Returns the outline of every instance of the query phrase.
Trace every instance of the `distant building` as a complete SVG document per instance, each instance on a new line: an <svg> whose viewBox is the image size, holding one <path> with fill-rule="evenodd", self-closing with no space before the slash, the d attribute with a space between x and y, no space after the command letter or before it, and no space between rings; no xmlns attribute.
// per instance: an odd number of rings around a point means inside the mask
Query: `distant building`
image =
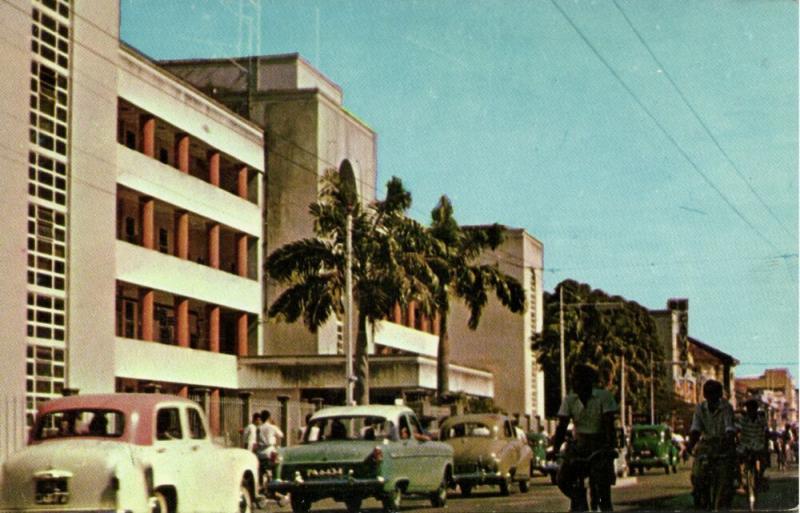
<svg viewBox="0 0 800 513"><path fill-rule="evenodd" d="M793 423L798 423L798 393L796 383L789 370L785 368L766 369L762 375L755 377L739 377L736 381L736 392L740 400L750 397L759 397L767 406L769 413L770 426L774 428L783 426L786 422Z"/></svg>
<svg viewBox="0 0 800 513"><path fill-rule="evenodd" d="M307 207L318 199L320 179L327 170L353 172L361 201L366 205L375 199L377 184L377 133L344 108L342 89L296 54L233 59L215 59L164 61L162 65L264 128L267 160L265 255L293 240L313 236L313 224ZM288 396L294 399L340 403L344 401L344 345L341 320L332 319L313 334L300 323L265 322L263 353L240 360L240 384L258 397ZM373 337L369 336L371 402L391 402L413 389L417 395L432 394L436 387L436 360L438 337L436 324L421 313L416 305L412 304L376 324ZM482 367L452 364L451 369L451 391L487 398L494 396L493 375ZM265 309L271 304L282 289L268 280L265 284Z"/></svg>
<svg viewBox="0 0 800 513"><path fill-rule="evenodd" d="M703 401L702 389L705 382L712 378L723 384L725 396L735 405L736 399L734 391L735 377L735 367L740 363L736 358L716 348L689 335L689 300L684 298L668 299L666 310L651 310L650 314L656 325L657 335L664 351L665 360L654 363L657 372L661 372L676 400L671 406L670 416L674 427L679 431L687 430L690 422L693 406Z"/></svg>
<svg viewBox="0 0 800 513"><path fill-rule="evenodd" d="M500 270L519 281L525 290L526 310L521 314L514 314L501 305L491 292L477 330L468 329L469 310L458 300L452 300L448 326L451 342L451 362L489 370L495 377L495 389L494 404L508 413L544 419L544 375L531 348L532 335L543 332L543 244L523 229L506 227L504 241L495 251L487 251L482 258L483 263L499 266Z"/></svg>

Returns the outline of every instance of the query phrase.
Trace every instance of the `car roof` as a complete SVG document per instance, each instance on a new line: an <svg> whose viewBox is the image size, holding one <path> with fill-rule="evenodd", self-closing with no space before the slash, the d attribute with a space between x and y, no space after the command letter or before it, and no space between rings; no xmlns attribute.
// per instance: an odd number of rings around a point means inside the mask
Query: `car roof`
<svg viewBox="0 0 800 513"><path fill-rule="evenodd" d="M181 403L197 405L194 401L176 395L155 393L115 393L113 394L94 394L76 395L53 399L45 402L39 407L40 414L58 410L83 408L88 409L112 409L124 412L137 411L149 411L159 404L166 403Z"/></svg>
<svg viewBox="0 0 800 513"><path fill-rule="evenodd" d="M508 419L505 415L493 413L475 413L471 414L456 415L449 417L441 424L444 425L449 425L462 422L478 422L493 425L501 425Z"/></svg>
<svg viewBox="0 0 800 513"><path fill-rule="evenodd" d="M403 413L414 413L408 406L388 405L360 405L358 406L333 406L323 408L314 413L313 418L325 418L341 416L376 416L388 418L393 418Z"/></svg>

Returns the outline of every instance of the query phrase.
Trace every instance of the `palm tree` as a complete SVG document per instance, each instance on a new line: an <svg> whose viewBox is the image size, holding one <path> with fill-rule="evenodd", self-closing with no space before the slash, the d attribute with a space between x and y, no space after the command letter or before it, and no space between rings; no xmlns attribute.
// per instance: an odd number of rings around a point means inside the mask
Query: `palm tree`
<svg viewBox="0 0 800 513"><path fill-rule="evenodd" d="M437 394L440 400L446 395L449 389L449 367L450 343L447 326L451 297L457 297L464 301L470 312L468 327L473 330L478 327L482 312L488 300L488 295L492 290L503 306L515 313L522 312L525 302L525 294L521 284L516 279L501 272L497 265L477 264L478 258L484 250L497 248L503 240L503 227L496 224L486 227L461 228L453 216L453 207L447 196L442 196L433 211L429 233L436 242L433 253L429 257L429 265L438 278L438 283L431 285L432 308L438 315L439 335L437 357Z"/></svg>
<svg viewBox="0 0 800 513"><path fill-rule="evenodd" d="M421 284L436 282L436 277L424 266L419 264L420 259L403 242L421 230L404 216L411 203L411 197L398 178L392 178L387 185L386 199L364 209L357 200L355 188L336 171L329 171L324 177L319 200L309 207L314 221L314 237L294 241L279 248L267 257L266 269L270 277L287 287L268 309L268 316L291 322L301 319L313 333L334 314L340 319L344 312L346 257L346 220L348 212L352 215L353 252L352 267L354 302L357 306L357 327L354 399L360 404L367 404L369 396L369 378L367 354L367 329L388 314L396 303L404 304L408 297L424 294Z"/></svg>

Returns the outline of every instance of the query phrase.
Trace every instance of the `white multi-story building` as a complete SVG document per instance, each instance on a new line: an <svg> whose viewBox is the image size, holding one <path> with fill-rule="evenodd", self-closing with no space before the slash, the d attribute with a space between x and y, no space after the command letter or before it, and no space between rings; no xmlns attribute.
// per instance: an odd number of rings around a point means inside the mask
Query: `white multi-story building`
<svg viewBox="0 0 800 513"><path fill-rule="evenodd" d="M186 395L196 393L213 401L238 389L237 357L259 351L261 302L263 136L261 130L123 45L118 40L118 3L77 0L10 0L0 4L0 23L7 37L0 42L5 79L0 97L2 180L5 197L0 242L5 258L2 286L0 389L7 398L1 405L0 458L21 444L37 403L71 389L84 393L157 387ZM212 428L220 421L211 408Z"/></svg>

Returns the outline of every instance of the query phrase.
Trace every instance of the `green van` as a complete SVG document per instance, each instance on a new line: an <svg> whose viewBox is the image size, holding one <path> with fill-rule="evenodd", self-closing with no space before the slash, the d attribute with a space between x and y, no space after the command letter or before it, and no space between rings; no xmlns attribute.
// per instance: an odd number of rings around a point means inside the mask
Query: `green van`
<svg viewBox="0 0 800 513"><path fill-rule="evenodd" d="M664 424L656 425L633 425L631 435L631 451L629 463L632 473L638 469L640 475L653 467L662 467L668 475L671 469L676 474L679 457L679 450L673 442L671 429Z"/></svg>

